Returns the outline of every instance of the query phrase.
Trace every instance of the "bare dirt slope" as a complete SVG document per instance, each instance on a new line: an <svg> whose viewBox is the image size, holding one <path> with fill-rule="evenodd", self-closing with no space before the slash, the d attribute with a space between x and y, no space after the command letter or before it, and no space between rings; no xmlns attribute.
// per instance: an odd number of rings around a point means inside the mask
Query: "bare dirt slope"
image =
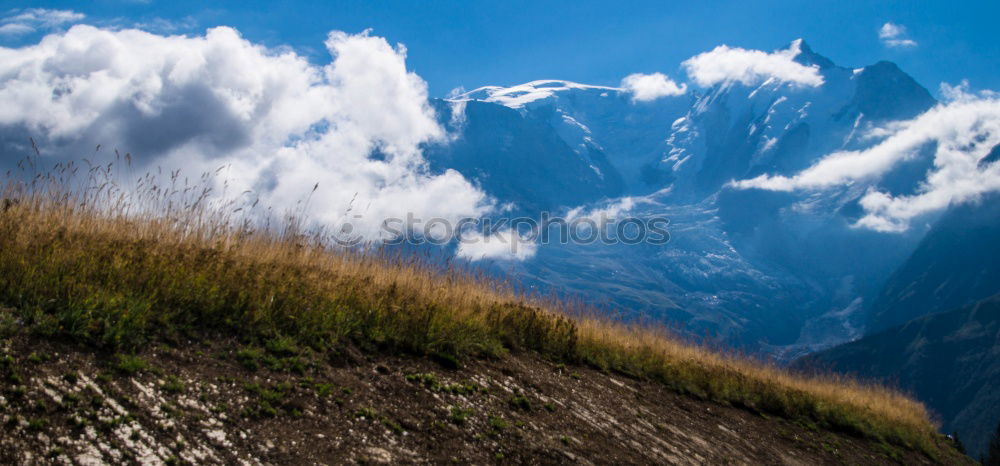
<svg viewBox="0 0 1000 466"><path fill-rule="evenodd" d="M967 460L949 448L940 448L948 456L933 459L914 451L678 395L657 384L584 368L552 363L531 355L462 362L402 356L377 356L377 350L350 350L333 357L278 343L258 348L223 339L208 343L182 343L148 348L135 357L116 355L35 337L15 337L0 348L0 464L341 464L346 463L715 464L964 464Z"/></svg>

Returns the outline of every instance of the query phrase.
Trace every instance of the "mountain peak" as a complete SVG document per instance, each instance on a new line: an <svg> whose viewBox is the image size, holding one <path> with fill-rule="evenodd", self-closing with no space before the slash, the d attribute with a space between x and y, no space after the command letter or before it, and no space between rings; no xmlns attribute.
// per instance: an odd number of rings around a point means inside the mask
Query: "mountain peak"
<svg viewBox="0 0 1000 466"><path fill-rule="evenodd" d="M458 95L447 100L456 101L479 100L487 102L494 102L512 108L520 108L532 102L554 96L558 93L573 90L597 90L619 92L621 88L613 87L589 85L563 80L546 79L548 80L537 80L522 84L509 87L493 86L484 86Z"/></svg>
<svg viewBox="0 0 1000 466"><path fill-rule="evenodd" d="M891 61L880 61L865 67L854 76L857 81L857 92L851 104L868 118L876 120L892 120L912 118L935 105L936 101L926 89Z"/></svg>
<svg viewBox="0 0 1000 466"><path fill-rule="evenodd" d="M808 66L815 65L822 69L836 66L833 61L815 52L804 39L799 38L792 41L787 49L791 51L797 51L794 60L797 62Z"/></svg>

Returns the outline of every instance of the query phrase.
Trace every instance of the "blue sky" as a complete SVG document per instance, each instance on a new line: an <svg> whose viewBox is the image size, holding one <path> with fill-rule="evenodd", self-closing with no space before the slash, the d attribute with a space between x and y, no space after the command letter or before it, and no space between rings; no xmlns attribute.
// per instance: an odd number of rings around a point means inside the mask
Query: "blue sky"
<svg viewBox="0 0 1000 466"><path fill-rule="evenodd" d="M998 1L889 1L653 2L559 2L379 1L357 2L321 1L275 2L248 1L207 3L187 0L147 1L98 0L91 2L6 2L8 9L34 7L68 9L83 13L92 24L146 24L149 29L197 34L214 25L234 26L249 40L273 46L288 45L320 64L329 60L322 42L330 29L356 33L367 28L391 41L404 43L409 51L407 64L429 83L431 96L443 96L460 85L468 90L485 84L510 85L537 79L564 79L591 84L616 85L629 73L658 71L684 79L678 67L682 60L721 44L766 50L782 47L792 39L803 37L814 50L845 66L859 66L886 59L897 63L936 95L939 82L957 83L967 78L973 89L1000 89L1000 41L994 29L1000 10ZM889 47L879 40L878 29L888 22L906 27L902 37L917 42L916 46ZM37 35L0 37L4 46L16 46L37 40Z"/></svg>

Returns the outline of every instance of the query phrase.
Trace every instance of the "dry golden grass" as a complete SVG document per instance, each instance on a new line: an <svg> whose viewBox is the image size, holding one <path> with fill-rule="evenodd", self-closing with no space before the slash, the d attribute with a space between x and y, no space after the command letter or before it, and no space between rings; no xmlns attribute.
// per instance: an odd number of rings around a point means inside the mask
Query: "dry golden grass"
<svg viewBox="0 0 1000 466"><path fill-rule="evenodd" d="M117 350L130 350L151 341L229 332L249 340L287 336L319 350L334 350L347 343L379 351L395 351L458 358L533 351L550 358L656 380L681 393L786 418L809 426L839 430L935 454L935 428L922 404L890 389L833 376L805 377L774 366L680 342L657 328L627 325L596 317L568 317L563 303L530 299L506 285L470 271L429 265L421 258L372 249L362 252L331 248L320 231L306 231L294 214L275 221L250 198L218 203L208 187L210 175L191 187L175 172L163 179L148 174L123 187L110 164L82 171L70 164L22 182L31 169L25 168L4 183L0 208L0 304L16 309L22 326L37 334L61 336Z"/></svg>

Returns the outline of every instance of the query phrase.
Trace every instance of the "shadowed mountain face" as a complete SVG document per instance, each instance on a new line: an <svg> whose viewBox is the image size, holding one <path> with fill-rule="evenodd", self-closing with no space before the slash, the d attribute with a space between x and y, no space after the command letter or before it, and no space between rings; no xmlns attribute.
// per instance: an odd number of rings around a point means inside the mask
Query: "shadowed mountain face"
<svg viewBox="0 0 1000 466"><path fill-rule="evenodd" d="M727 82L702 91L637 102L628 90L558 81L537 81L507 88L485 87L436 104L440 121L454 137L451 143L428 147L426 155L433 170L456 169L502 203L513 203L513 212L533 215L543 210L581 214L622 205L618 196L628 197L627 215L643 218L669 217L672 242L665 245L542 244L535 256L519 264L501 263L497 269L516 273L526 285L546 292L554 289L698 334L710 335L743 348L788 358L860 337L868 320L867 312L886 279L910 254L926 231L918 226L903 234L885 234L852 227L861 212L857 202L871 186L890 192L914 190L931 163L932 151L924 151L883 179L820 192L784 193L733 189L728 182L764 174L794 174L834 151L866 149L876 142L864 134L888 122L913 118L936 104L928 92L895 65L885 62L858 69L840 67L796 40L797 62L816 67L824 82L815 88L772 79L754 83Z"/></svg>
<svg viewBox="0 0 1000 466"><path fill-rule="evenodd" d="M953 309L1000 292L1000 197L994 195L983 198L979 203L956 206L937 222L910 257L891 277L875 302L869 325L872 331L882 330L924 315ZM1000 150L994 149L993 154L1000 153Z"/></svg>
<svg viewBox="0 0 1000 466"><path fill-rule="evenodd" d="M424 152L432 170L436 172L454 168L502 202L514 202L520 211L534 212L578 205L622 194L623 183L616 169L608 163L605 155L599 148L589 147L582 153L573 150L545 120L522 116L516 111L503 106L472 101L455 105L436 99L434 106L453 139L444 143L427 145Z"/></svg>
<svg viewBox="0 0 1000 466"><path fill-rule="evenodd" d="M995 295L964 308L922 317L873 335L797 360L795 366L805 369L829 369L897 385L927 404L942 419L942 432L958 432L972 457L983 453L1000 417L1000 348L1000 295Z"/></svg>

